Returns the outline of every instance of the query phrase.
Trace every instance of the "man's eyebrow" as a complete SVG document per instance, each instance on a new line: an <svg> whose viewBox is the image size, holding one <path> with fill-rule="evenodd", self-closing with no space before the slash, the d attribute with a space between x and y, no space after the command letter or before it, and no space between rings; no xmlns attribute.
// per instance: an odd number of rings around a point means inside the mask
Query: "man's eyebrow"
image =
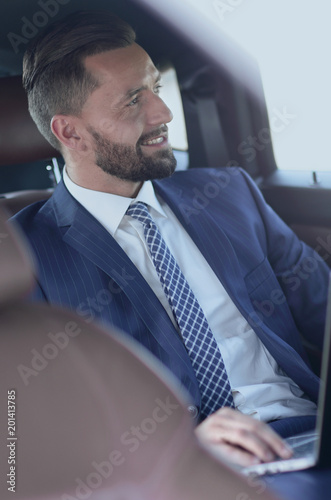
<svg viewBox="0 0 331 500"><path fill-rule="evenodd" d="M145 85L143 86L129 90L125 95L123 100L125 100L131 98L135 95L142 91L147 89L148 87ZM155 84L159 82L161 80L162 76L160 72L158 72L156 77L155 80Z"/></svg>

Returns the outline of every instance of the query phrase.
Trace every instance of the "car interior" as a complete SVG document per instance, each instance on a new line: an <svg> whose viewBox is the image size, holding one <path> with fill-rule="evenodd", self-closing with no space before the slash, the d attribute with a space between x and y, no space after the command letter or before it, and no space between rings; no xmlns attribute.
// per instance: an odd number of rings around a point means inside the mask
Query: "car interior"
<svg viewBox="0 0 331 500"><path fill-rule="evenodd" d="M41 342L42 334L55 321L69 322L67 314L45 307L27 308L21 301L32 281L29 251L21 242L22 236L7 226L6 219L31 203L50 197L60 177L64 162L61 157L40 134L29 115L26 96L21 83L22 59L27 43L48 23L80 9L110 10L129 22L137 32L137 42L148 52L162 74L172 74L172 82L180 98L178 108L171 111L183 114L185 140L173 147L180 168L198 168L228 166L240 166L252 176L270 205L300 238L315 249L330 266L331 260L331 214L330 210L331 176L327 173L316 176L319 166L313 164L311 172L281 171L276 164L270 132L270 124L258 65L250 56L231 44L221 30L214 29L191 7L175 1L159 2L144 0L13 0L0 4L0 206L1 220L0 235L11 234L7 239L0 240L1 269L0 288L0 311L8 310L2 341L1 350L6 349L8 377L14 377L9 367L23 362L15 355L15 343L7 342L12 321L19 321L17 342L22 344L26 357L30 347L23 340L23 325L31 322L30 331L36 346ZM59 413L61 380L56 382L57 373L49 371L52 396L39 386L28 397L37 419L29 430L33 417L23 396L20 403L27 413L27 434L32 436L26 445L34 457L46 454L40 473L45 479L39 490L26 475L23 498L58 494L53 474L64 455L63 470L70 469L70 477L88 477L96 448L107 434L109 444L115 435L121 435L129 423L104 403L102 390L116 399L116 385L105 388L108 367L95 368L92 362L84 366L91 351L95 352L95 360L105 350L113 360L130 367L136 385L130 389L132 395L126 412L136 412L137 420L144 418L134 396L141 393L148 377L149 396L169 391L177 398L175 391L159 378L149 360L134 354L132 346L114 336L106 342L104 332L92 328L85 331L77 351L69 351L63 369L67 370L71 362L77 363L82 377L100 384L100 393L87 383L84 394L79 394L77 406L70 416L71 426L75 431L64 449L56 445L65 441L55 435L47 435L48 429L60 421L58 433L66 431L67 422L64 414ZM171 429L165 426L161 440L168 451L161 455L158 464L152 463L160 443L151 435L138 471L139 454L131 456L119 474L121 487L131 488L129 479L139 477L141 488L134 498L202 498L220 498L215 492L219 474L230 489L222 498L235 498L240 492L247 499L252 490L225 466L221 465L195 442L188 447L193 432L181 409L174 425L187 429L178 441L170 440ZM198 477L204 481L210 476L210 491L200 490L197 481L187 489L186 474L194 475L194 470L199 470ZM265 133L263 147L253 148L250 156L244 146L248 137L261 137L261 130ZM69 408L71 391L77 391L78 380L71 380L63 396ZM320 354L307 345L315 371L319 372ZM92 434L90 443L80 443L80 434L100 425ZM169 485L161 491L142 489L154 481ZM41 397L50 402L47 411L37 407ZM77 411L87 412L90 418L83 422ZM163 459L167 470L156 471ZM42 434L37 434L36 422L41 424ZM146 482L148 468L154 479ZM268 493L261 493L258 498L268 500ZM69 476L63 472L63 489ZM127 498L116 492L110 498ZM22 459L29 463L29 452ZM89 414L87 408L93 406L95 411ZM108 487L111 482L107 478L103 486ZM102 493L99 488L94 497Z"/></svg>

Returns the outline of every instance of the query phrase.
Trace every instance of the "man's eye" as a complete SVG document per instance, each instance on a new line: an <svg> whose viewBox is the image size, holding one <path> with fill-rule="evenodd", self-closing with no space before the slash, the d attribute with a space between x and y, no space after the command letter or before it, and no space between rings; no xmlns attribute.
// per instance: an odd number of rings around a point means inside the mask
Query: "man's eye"
<svg viewBox="0 0 331 500"><path fill-rule="evenodd" d="M160 84L158 85L154 88L154 92L155 94L159 94L162 87L162 85Z"/></svg>
<svg viewBox="0 0 331 500"><path fill-rule="evenodd" d="M132 106L136 105L139 101L139 98L137 97L135 98L131 101L130 102L128 105L128 106Z"/></svg>

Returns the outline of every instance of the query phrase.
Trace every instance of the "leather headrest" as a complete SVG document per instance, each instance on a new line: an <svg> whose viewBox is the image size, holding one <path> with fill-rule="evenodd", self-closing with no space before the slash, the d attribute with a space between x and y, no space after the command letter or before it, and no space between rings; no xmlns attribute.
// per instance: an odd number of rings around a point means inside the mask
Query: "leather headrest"
<svg viewBox="0 0 331 500"><path fill-rule="evenodd" d="M36 202L48 199L53 193L53 187L48 189L30 190L26 190L7 193L0 195L0 209L4 209L7 213L8 217L13 216L25 207Z"/></svg>
<svg viewBox="0 0 331 500"><path fill-rule="evenodd" d="M0 210L0 308L20 298L24 295L31 289L34 280L33 276L34 268L33 263L28 246L24 244L24 239L20 232L19 228L12 223L7 221L7 214Z"/></svg>
<svg viewBox="0 0 331 500"><path fill-rule="evenodd" d="M53 148L39 132L29 113L28 108L27 96L23 88L20 75L8 77L0 78L0 165L7 165L23 163L54 157L58 157L59 153Z"/></svg>

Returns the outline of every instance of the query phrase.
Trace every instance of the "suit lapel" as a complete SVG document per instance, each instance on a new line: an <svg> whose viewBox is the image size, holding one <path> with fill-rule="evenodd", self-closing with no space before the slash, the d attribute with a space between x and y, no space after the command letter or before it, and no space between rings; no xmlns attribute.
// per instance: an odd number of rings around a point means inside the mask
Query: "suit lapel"
<svg viewBox="0 0 331 500"><path fill-rule="evenodd" d="M186 192L180 189L168 189L165 183L154 182L155 189L169 206L199 249L214 272L241 312L244 307L251 309L251 304L240 268L236 254L230 241L220 227L222 214L220 214L220 220L216 221L210 216L207 210L202 209L196 214L188 219L187 212L192 205L192 201L189 190Z"/></svg>
<svg viewBox="0 0 331 500"><path fill-rule="evenodd" d="M98 221L68 193L64 185L60 182L52 198L57 220L59 226L68 229L64 232L63 240L69 245L83 255L108 276L113 279L130 301L136 312L144 322L146 326L159 343L167 352L174 351L181 354L183 360L187 365L186 352L181 340L165 310L152 290L139 271L116 241Z"/></svg>

